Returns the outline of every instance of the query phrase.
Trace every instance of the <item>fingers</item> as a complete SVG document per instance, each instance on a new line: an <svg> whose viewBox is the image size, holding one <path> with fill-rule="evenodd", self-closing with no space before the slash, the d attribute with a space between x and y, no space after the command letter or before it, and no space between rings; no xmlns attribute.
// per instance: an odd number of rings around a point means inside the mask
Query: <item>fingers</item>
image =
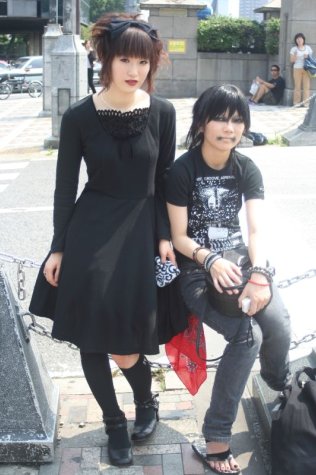
<svg viewBox="0 0 316 475"><path fill-rule="evenodd" d="M46 266L43 273L45 278L49 284L55 287L59 286L58 285L59 270L56 269L46 268Z"/></svg>
<svg viewBox="0 0 316 475"><path fill-rule="evenodd" d="M58 284L62 259L62 253L55 253L57 254L52 254L48 259L44 267L43 274L49 284L57 288Z"/></svg>
<svg viewBox="0 0 316 475"><path fill-rule="evenodd" d="M230 276L226 275L222 275L218 277L218 280L219 284L223 289L226 292L230 295L239 293L239 289L227 289L224 287L233 287L237 285L237 286L241 284L241 280L238 277L230 278Z"/></svg>
<svg viewBox="0 0 316 475"><path fill-rule="evenodd" d="M161 240L159 246L159 252L162 263L165 263L167 259L171 261L175 266L177 266L176 259L171 242L166 240Z"/></svg>
<svg viewBox="0 0 316 475"><path fill-rule="evenodd" d="M174 266L175 264L176 268L177 266L176 258L174 253L170 248L170 250L167 254L166 258L170 260Z"/></svg>
<svg viewBox="0 0 316 475"><path fill-rule="evenodd" d="M250 300L250 305L249 309L246 313L250 316L254 315L265 308L268 303L269 303L271 294L269 290L262 292L249 292L247 288L248 287L246 287L240 296L238 300L239 308L243 307L242 306L242 302L245 298L249 298Z"/></svg>
<svg viewBox="0 0 316 475"><path fill-rule="evenodd" d="M228 287L232 287L240 285L242 281L241 279L242 273L239 267L232 263L224 259L220 259L215 261L210 270L214 285L217 290L222 294L223 288ZM225 288L224 291L230 295L239 293L239 289L226 290Z"/></svg>

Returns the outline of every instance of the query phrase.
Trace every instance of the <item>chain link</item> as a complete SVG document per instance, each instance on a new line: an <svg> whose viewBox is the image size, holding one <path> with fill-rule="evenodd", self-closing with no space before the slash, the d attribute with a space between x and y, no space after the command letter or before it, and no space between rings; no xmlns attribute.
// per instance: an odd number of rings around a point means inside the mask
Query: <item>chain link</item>
<svg viewBox="0 0 316 475"><path fill-rule="evenodd" d="M302 274L295 276L291 278L282 280L283 281L278 282L277 287L283 289L288 287L302 280L314 277L316 276L316 269L311 269L306 272Z"/></svg>
<svg viewBox="0 0 316 475"><path fill-rule="evenodd" d="M11 254L0 253L0 261L17 264L18 268L17 273L17 295L19 300L21 301L25 300L26 296L25 283L25 276L24 267L33 268L39 268L40 264L31 259L25 258L20 258L16 256L10 255Z"/></svg>
<svg viewBox="0 0 316 475"><path fill-rule="evenodd" d="M26 296L25 285L25 276L24 267L33 268L39 268L40 264L33 260L26 258L23 259L9 254L0 253L0 261L17 264L18 266L17 274L18 292L17 291L19 300L25 300ZM57 343L65 343L70 349L79 350L74 344L53 338L49 329L37 321L35 316L29 312L20 311L20 317L24 324L23 318L28 315L31 319L31 323L25 327L25 332L32 331L41 336L44 336ZM305 279L316 277L316 269L310 269L304 273L282 280L277 283L277 288L284 289ZM298 340L292 340L291 343L290 350L295 349L302 344L312 342L316 337L316 329L315 331L304 336ZM167 363L166 364L148 361L152 368L158 368L171 369L171 365ZM206 368L217 368L219 363L208 363Z"/></svg>

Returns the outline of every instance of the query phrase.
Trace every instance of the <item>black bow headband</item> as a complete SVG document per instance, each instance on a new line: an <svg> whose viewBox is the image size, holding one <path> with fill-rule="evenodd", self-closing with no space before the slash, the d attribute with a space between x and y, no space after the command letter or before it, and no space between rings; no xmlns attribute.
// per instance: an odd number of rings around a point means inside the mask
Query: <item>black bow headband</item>
<svg viewBox="0 0 316 475"><path fill-rule="evenodd" d="M110 22L107 30L110 34L111 40L114 40L118 37L126 30L130 27L138 28L145 32L149 35L152 40L158 40L157 30L153 29L151 25L134 20L123 20L115 19Z"/></svg>

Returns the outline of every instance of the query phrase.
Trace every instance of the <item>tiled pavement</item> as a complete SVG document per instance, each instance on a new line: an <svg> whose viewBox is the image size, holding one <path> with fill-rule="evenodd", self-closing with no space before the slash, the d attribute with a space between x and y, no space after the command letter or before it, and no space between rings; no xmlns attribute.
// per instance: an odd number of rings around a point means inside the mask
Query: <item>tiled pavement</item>
<svg viewBox="0 0 316 475"><path fill-rule="evenodd" d="M59 386L60 394L60 405L58 435L54 462L39 466L11 465L0 465L0 475L99 475L103 474L122 475L198 475L210 473L193 454L190 443L198 437L197 423L193 403L193 399L183 387L177 389L161 391L162 379L158 376L158 380L154 380L153 391L159 392L160 406L160 421L154 434L146 443L133 445L134 464L125 468L118 468L110 465L107 454L107 437L105 433L100 410L96 402L92 396L84 378L65 378L55 379L54 383ZM134 405L131 391L125 379L119 375L115 375L114 380L120 406L125 413L128 420L129 429L132 428L134 417Z"/></svg>
<svg viewBox="0 0 316 475"><path fill-rule="evenodd" d="M18 158L22 158L22 150L24 155L32 157L43 148L44 139L51 135L51 117L39 117L38 115L42 110L42 98L34 99L25 94L22 95L12 96L6 101L1 101L0 116L0 156L2 160L7 155L12 156L14 153ZM270 139L274 139L279 135L300 125L303 121L307 109L281 106L251 105L251 130L265 134ZM192 108L195 98L171 99L171 101L175 106L177 113L177 141L178 145L182 143L190 125Z"/></svg>

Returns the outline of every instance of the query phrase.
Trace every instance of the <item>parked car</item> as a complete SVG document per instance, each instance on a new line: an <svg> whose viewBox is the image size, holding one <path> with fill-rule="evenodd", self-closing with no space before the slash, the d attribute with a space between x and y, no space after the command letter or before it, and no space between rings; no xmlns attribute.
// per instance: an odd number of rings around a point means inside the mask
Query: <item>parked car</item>
<svg viewBox="0 0 316 475"><path fill-rule="evenodd" d="M38 80L42 81L43 71L43 56L25 56L19 58L12 63L10 68L9 73L10 78L25 76L28 81L34 80Z"/></svg>
<svg viewBox="0 0 316 475"><path fill-rule="evenodd" d="M25 56L21 57L14 61L12 61L10 65L4 67L0 62L0 82L7 80L12 81L11 84L13 87L13 92L21 91L21 80L25 78L25 82L23 82L22 90L27 89L27 84L32 81L36 80L42 82L43 78L43 56Z"/></svg>
<svg viewBox="0 0 316 475"><path fill-rule="evenodd" d="M10 69L8 63L4 62L5 61L0 61L0 82L1 82L7 79Z"/></svg>

